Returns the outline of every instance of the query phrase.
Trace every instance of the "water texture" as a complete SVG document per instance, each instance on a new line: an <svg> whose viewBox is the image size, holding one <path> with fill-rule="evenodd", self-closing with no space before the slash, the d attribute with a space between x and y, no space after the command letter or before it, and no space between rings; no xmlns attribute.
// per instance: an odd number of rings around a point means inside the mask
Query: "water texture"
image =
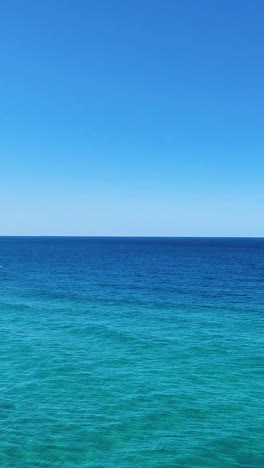
<svg viewBox="0 0 264 468"><path fill-rule="evenodd" d="M263 347L264 297L264 239L66 238L2 238L0 242L0 459L1 468L60 467L150 468L197 467L264 467L264 351Z"/></svg>

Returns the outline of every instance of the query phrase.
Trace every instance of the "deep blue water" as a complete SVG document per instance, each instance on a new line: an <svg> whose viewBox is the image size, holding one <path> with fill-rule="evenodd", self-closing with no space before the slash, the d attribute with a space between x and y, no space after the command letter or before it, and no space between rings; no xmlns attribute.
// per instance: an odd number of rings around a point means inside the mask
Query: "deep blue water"
<svg viewBox="0 0 264 468"><path fill-rule="evenodd" d="M263 345L264 299L264 239L58 238L2 238L0 242L0 356L0 466L14 468L47 467L104 467L108 468L143 467L264 467L264 349Z"/></svg>

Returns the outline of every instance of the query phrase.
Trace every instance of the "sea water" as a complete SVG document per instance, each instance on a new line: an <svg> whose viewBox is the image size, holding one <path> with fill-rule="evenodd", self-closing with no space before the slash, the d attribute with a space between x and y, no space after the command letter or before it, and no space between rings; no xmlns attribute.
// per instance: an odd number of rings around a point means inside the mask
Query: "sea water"
<svg viewBox="0 0 264 468"><path fill-rule="evenodd" d="M114 468L137 467L264 467L264 351L263 347L264 299L264 239L126 238L14 238L1 237L0 242L0 408L0 466L12 468L46 467L50 468L99 467Z"/></svg>

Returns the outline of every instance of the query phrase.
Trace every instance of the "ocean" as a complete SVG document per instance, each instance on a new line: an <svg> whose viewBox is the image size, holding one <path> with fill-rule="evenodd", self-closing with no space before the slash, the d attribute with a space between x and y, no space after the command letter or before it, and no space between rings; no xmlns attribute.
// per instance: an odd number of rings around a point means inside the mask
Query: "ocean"
<svg viewBox="0 0 264 468"><path fill-rule="evenodd" d="M104 468L251 467L264 468L264 239L206 238L168 238L0 237L0 435L0 468L73 468L100 467Z"/></svg>

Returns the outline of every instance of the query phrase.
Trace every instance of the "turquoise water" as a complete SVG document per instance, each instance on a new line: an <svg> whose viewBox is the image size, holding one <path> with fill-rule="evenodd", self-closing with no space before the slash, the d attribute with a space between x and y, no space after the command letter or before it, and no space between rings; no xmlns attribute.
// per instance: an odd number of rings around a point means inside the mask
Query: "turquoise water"
<svg viewBox="0 0 264 468"><path fill-rule="evenodd" d="M182 239L62 238L0 238L0 334L1 365L0 370L0 466L14 468L47 467L112 467L264 467L264 357L263 346L264 298L264 239Z"/></svg>

